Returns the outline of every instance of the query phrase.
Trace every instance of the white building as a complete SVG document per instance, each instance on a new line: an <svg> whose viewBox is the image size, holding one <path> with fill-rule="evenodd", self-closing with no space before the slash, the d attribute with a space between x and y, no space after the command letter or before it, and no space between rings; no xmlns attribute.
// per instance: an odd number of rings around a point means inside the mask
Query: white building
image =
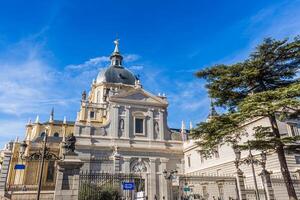
<svg viewBox="0 0 300 200"><path fill-rule="evenodd" d="M211 158L206 158L199 152L200 148L196 143L196 141L191 139L192 140L186 140L183 145L184 158L185 162L184 168L185 174L191 175L210 176L235 176L236 170L234 162L236 157L232 147L228 145L224 145L219 147ZM272 173L272 183L276 199L288 199L286 188L284 182L283 184L280 166L276 152L267 154L266 169ZM300 197L299 175L300 165L300 154L292 154L286 153L286 157L289 169L292 175L292 177L298 180L294 187L299 197ZM289 121L285 122L277 121L280 131L282 137L300 135L300 125L299 121ZM242 138L241 143L247 142L253 138L253 128L259 125L265 126L266 127L271 125L267 118L258 118L260 119L253 120L243 126L248 134ZM246 188L253 190L254 188L254 181L251 166L244 164L239 167L244 172ZM255 171L258 187L263 194L262 178L259 175L262 170L261 166L255 166ZM242 159L247 157L249 155L249 151L243 151L241 157ZM256 158L260 159L260 152L256 151L252 151L252 153ZM214 109L211 109L210 115L214 115ZM251 198L255 199L254 196L249 194L248 198L251 199Z"/></svg>

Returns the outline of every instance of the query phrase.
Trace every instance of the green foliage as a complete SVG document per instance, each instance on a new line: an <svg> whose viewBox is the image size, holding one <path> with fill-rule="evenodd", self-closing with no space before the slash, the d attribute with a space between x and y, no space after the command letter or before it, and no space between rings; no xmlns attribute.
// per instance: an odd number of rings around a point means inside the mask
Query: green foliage
<svg viewBox="0 0 300 200"><path fill-rule="evenodd" d="M191 135L196 139L200 139L198 143L202 148L202 153L208 156L214 153L215 146L222 145L228 143L235 144L242 134L246 134L244 130L240 128L240 120L239 116L234 113L229 113L212 117L209 121L199 123L197 127L191 131Z"/></svg>
<svg viewBox="0 0 300 200"><path fill-rule="evenodd" d="M85 183L80 186L79 197L80 200L117 200L121 197L119 189L117 187L109 186L98 186L95 184L89 183Z"/></svg>
<svg viewBox="0 0 300 200"><path fill-rule="evenodd" d="M216 105L225 107L230 109L234 109L240 101L241 101L251 93L256 93L275 89L289 85L298 81L295 77L300 64L300 38L296 37L293 41L289 42L286 40L276 40L269 38L265 39L263 43L256 48L256 51L251 54L248 59L242 62L230 65L216 65L198 72L196 75L200 78L204 78L208 82L206 86L208 89L209 95L216 100Z"/></svg>
<svg viewBox="0 0 300 200"><path fill-rule="evenodd" d="M299 109L300 84L299 79L295 79L297 71L300 65L300 43L299 36L292 41L284 40L276 40L268 38L260 45L256 49L245 61L230 65L217 65L198 72L196 76L206 79L208 91L210 96L215 99L215 104L228 109L227 113L214 117L207 122L201 122L192 132L192 136L196 139L200 139L199 144L208 154L215 146L229 143L232 145L238 141L242 134L246 134L242 126L250 120L261 117L268 117L275 115L281 120L285 120L293 117L297 117L300 112ZM252 143L254 147L260 149L264 149L268 148L273 149L275 144L292 142L292 138L288 139L272 138L275 137L270 127L257 127L255 130L255 142Z"/></svg>
<svg viewBox="0 0 300 200"><path fill-rule="evenodd" d="M202 153L211 154L218 145L228 144L232 146L238 145L243 149L248 148L248 144L254 149L268 151L276 151L281 165L281 171L285 180L289 198L297 199L295 191L292 185L288 184L291 180L285 156L284 149L290 151L300 151L300 146L297 142L300 138L295 136L289 137L281 137L277 123L277 120L284 120L299 117L299 112L300 104L299 100L300 92L300 81L296 76L299 71L300 65L300 38L296 37L293 41L283 40L265 39L263 43L257 47L255 51L245 61L230 65L218 65L199 71L196 75L207 80L207 85L209 96L215 100L215 105L224 107L228 112L219 116L215 116L206 122L199 123L197 127L192 131L192 135L195 139L199 139L198 143L201 147ZM242 135L245 134L244 126L249 122L262 118L265 117L269 119L271 126L269 127L258 126L254 128L254 139L246 145L240 145L239 141Z"/></svg>

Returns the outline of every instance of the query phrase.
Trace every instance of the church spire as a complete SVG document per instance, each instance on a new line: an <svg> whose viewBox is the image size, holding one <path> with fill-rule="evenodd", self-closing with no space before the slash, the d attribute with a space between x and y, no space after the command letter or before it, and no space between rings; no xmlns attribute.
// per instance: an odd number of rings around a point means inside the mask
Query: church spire
<svg viewBox="0 0 300 200"><path fill-rule="evenodd" d="M54 108L52 108L50 115L49 122L53 122L54 120Z"/></svg>
<svg viewBox="0 0 300 200"><path fill-rule="evenodd" d="M123 58L120 53L119 50L119 39L116 39L114 42L115 46L114 50L111 56L110 57L111 62L111 66L120 67L122 67L122 62Z"/></svg>
<svg viewBox="0 0 300 200"><path fill-rule="evenodd" d="M210 98L210 111L208 116L208 120L209 120L213 117L218 116L218 114L214 106L214 104L212 98Z"/></svg>

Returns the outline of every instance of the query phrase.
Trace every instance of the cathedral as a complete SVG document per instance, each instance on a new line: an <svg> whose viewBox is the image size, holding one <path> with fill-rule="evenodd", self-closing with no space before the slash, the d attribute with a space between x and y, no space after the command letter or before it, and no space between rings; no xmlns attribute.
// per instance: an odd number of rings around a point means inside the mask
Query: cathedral
<svg viewBox="0 0 300 200"><path fill-rule="evenodd" d="M139 79L130 71L123 66L123 58L119 50L119 43L116 39L114 50L110 57L110 66L99 72L98 76L92 83L90 93L83 92L77 117L75 122L64 120L55 120L54 112L52 111L48 122L41 123L38 116L34 123L30 122L26 125L26 134L25 139L29 147L27 151L35 152L38 148L37 143L46 133L48 136L49 147L58 157L61 153L60 143L68 135L73 134L76 138L76 152L80 160L84 162L84 164L81 171L125 173L138 173L142 175L144 182L144 188L146 195L153 200L155 195L167 196L166 180L163 176L163 170L176 170L182 174L182 161L183 155L181 138L177 131L169 128L167 124L168 108L168 102L166 96L159 96L152 94L144 89ZM9 185L15 186L24 185L28 188L37 184L38 178L35 173L39 170L36 162L29 162L24 164L28 167L23 171L16 171L13 169L16 163L21 162L17 154L13 154L12 162L8 179ZM55 186L55 163L51 161L46 163L43 179L44 188L50 188ZM12 151L17 151L19 145L14 145L15 150Z"/></svg>
<svg viewBox="0 0 300 200"><path fill-rule="evenodd" d="M262 199L287 199L287 193L280 172L280 165L275 153L267 155L267 168L271 173L272 184L261 179L261 166L255 166L254 172L247 166L240 166L243 173L238 178L234 164L235 158L234 152L230 146L221 146L217 148L213 157L207 158L202 155L196 141L188 137L188 132L182 123L182 129L172 129L167 125L168 109L168 101L166 96L152 94L144 89L139 79L123 65L123 57L119 50L119 43L116 39L114 49L110 57L110 64L106 69L101 70L92 84L89 93L83 91L80 104L75 121L56 120L53 109L47 122L41 122L38 116L34 122L28 122L24 139L27 147L24 155L29 155L40 150L40 143L47 134L48 142L47 146L56 157L61 157L63 153L61 144L65 141L67 136L74 135L76 139L76 155L83 164L81 168L81 172L139 174L143 183L142 191L148 199L166 199L170 200L179 199L184 195L196 199L230 199L251 200L257 199L254 194L259 193ZM17 141L9 143L0 153L1 160L0 194L1 200L1 191L16 195L16 199L25 199L24 193L30 198L30 191L36 190L38 182L37 172L41 170L39 162L20 159L20 149L22 142ZM54 194L58 173L56 161L46 161L43 171L42 190L50 196ZM300 195L300 154L287 154L288 165L292 175L296 191ZM278 122L280 130L282 136L300 135L299 119L294 121ZM268 126L269 121L263 118L251 120L245 126L249 135L244 137L253 137L253 127L259 125ZM166 172L177 172L171 181L166 178ZM218 115L212 105L208 118ZM23 170L16 170L16 166L21 164L27 167ZM257 182L255 190L253 178L257 175ZM253 151L253 155L258 158L261 153ZM247 152L243 152L242 157L248 157ZM248 138L242 138L245 142Z"/></svg>

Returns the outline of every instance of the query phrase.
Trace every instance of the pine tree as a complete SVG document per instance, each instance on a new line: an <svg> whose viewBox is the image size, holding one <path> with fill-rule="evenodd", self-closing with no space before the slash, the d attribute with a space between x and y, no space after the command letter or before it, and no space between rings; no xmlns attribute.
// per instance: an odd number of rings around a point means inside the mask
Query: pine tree
<svg viewBox="0 0 300 200"><path fill-rule="evenodd" d="M296 37L293 41L283 40L277 40L269 38L265 39L256 49L245 61L230 65L217 65L197 72L197 77L207 79L207 87L209 95L215 100L215 104L228 110L220 116L216 116L207 122L202 122L194 129L193 136L200 139L201 148L208 153L217 145L228 143L232 145L236 145L242 135L246 133L242 125L252 119L260 117L266 117L270 120L271 127L265 127L259 126L254 129L255 133L255 140L251 142L251 146L257 149L272 150L276 150L280 164L282 173L290 199L297 199L295 191L287 165L285 154L286 149L297 150L298 146L293 144L300 138L294 137L281 137L277 124L277 120L298 115L300 106L299 100L300 92L300 83L296 76L300 66L300 38Z"/></svg>

